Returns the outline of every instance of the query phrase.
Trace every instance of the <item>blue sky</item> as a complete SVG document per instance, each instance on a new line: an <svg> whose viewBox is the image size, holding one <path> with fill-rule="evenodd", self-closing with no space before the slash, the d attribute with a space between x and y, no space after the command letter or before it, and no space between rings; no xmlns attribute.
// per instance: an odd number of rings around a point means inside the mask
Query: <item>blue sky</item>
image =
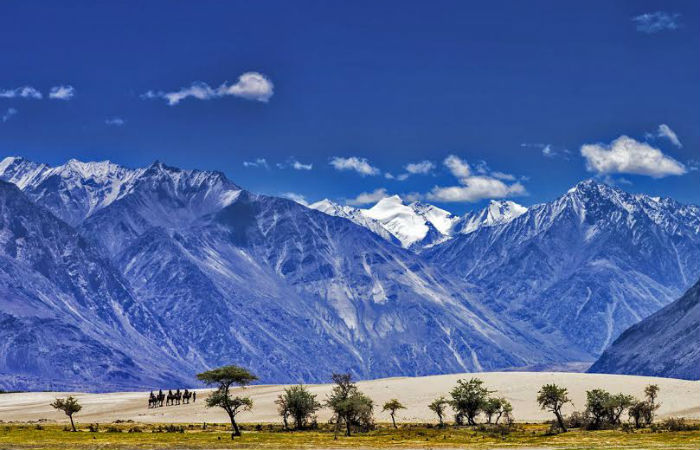
<svg viewBox="0 0 700 450"><path fill-rule="evenodd" d="M596 177L635 192L670 196L685 202L699 203L700 91L700 13L697 1L503 2L260 1L256 2L67 2L5 1L0 6L0 152L58 165L70 158L113 161L129 166L143 166L157 159L179 167L221 170L246 189L270 194L297 193L311 202L326 197L341 201L369 201L386 193L421 198L458 213L481 207L490 198L510 198L525 205L551 200L583 178Z"/></svg>

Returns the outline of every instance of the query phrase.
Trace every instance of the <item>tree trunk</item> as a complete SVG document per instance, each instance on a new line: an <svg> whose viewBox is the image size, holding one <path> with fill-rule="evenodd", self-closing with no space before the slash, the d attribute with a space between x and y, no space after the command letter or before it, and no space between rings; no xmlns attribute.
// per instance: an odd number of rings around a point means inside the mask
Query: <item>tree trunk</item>
<svg viewBox="0 0 700 450"><path fill-rule="evenodd" d="M346 436L351 436L351 428L350 421L346 419Z"/></svg>
<svg viewBox="0 0 700 450"><path fill-rule="evenodd" d="M73 433L77 431L72 417L72 413L71 415L69 415L70 420Z"/></svg>
<svg viewBox="0 0 700 450"><path fill-rule="evenodd" d="M336 417L336 424L334 432L334 440L337 440L339 428L340 426L340 416L339 413Z"/></svg>
<svg viewBox="0 0 700 450"><path fill-rule="evenodd" d="M232 439L237 436L241 436L241 433L239 428L235 420L235 416L233 414L229 414L232 428L231 440Z"/></svg>
<svg viewBox="0 0 700 450"><path fill-rule="evenodd" d="M398 425L396 425L394 413L391 413L391 415L393 426L396 430L397 426Z"/></svg>
<svg viewBox="0 0 700 450"><path fill-rule="evenodd" d="M443 421L443 419L442 415L438 415L439 419L439 427L442 428L443 428L444 425Z"/></svg>
<svg viewBox="0 0 700 450"><path fill-rule="evenodd" d="M561 415L562 414L558 411L555 411L555 413L559 426L563 432L567 432L568 431L564 423L563 418Z"/></svg>

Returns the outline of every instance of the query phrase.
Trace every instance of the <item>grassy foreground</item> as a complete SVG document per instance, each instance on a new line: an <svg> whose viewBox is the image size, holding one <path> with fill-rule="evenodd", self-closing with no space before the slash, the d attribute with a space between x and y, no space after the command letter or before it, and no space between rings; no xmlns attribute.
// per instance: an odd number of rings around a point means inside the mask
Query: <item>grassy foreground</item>
<svg viewBox="0 0 700 450"><path fill-rule="evenodd" d="M279 449L312 448L326 449L351 447L370 448L472 448L477 449L530 447L551 448L598 449L629 448L634 449L700 449L700 431L670 432L654 432L648 429L627 432L616 430L595 431L575 430L560 435L548 435L549 424L518 424L510 434L502 434L495 429L452 428L439 429L433 427L414 425L405 425L396 430L386 425L379 426L375 431L334 439L332 430L327 428L313 431L283 432L278 426L262 425L245 425L243 436L232 441L225 424L208 424L204 431L201 424L158 425L152 424L120 423L115 424L100 424L98 432L91 431L86 425L79 425L79 432L64 431L64 425L46 424L0 424L0 449L169 449L260 448Z"/></svg>

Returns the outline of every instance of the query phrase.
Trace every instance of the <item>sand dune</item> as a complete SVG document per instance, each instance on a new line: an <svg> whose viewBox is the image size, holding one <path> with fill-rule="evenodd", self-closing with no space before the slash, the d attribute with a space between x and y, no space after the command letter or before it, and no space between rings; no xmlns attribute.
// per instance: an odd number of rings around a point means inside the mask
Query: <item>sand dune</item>
<svg viewBox="0 0 700 450"><path fill-rule="evenodd" d="M403 422L433 422L435 418L425 405L435 398L448 393L458 379L475 376L483 379L489 388L498 391L498 395L508 398L513 403L516 420L529 422L549 420L551 416L537 407L535 396L540 386L546 383L556 383L568 388L574 405L567 405L566 413L585 407L585 390L599 387L614 392L622 392L642 397L644 385L654 383L660 386L660 417L675 416L700 419L700 382L661 378L615 375L570 373L526 372L493 372L489 373L390 378L358 382L359 388L375 400L378 421L389 421L389 415L379 412L382 403L391 398L397 398L408 407L399 412L397 419ZM219 409L207 409L203 403L208 390L198 390L198 401L194 404L147 409L147 392L125 392L98 394L74 393L84 408L76 417L79 422L110 422L120 419L141 422L227 422L227 416ZM34 421L42 419L53 421L65 421L65 416L53 410L48 404L56 397L63 397L70 393L35 392L35 393L0 394L0 421ZM241 422L280 422L274 401L282 389L282 385L262 385L246 388L244 393L254 400L254 410L239 416ZM309 385L310 390L322 401L330 390L330 385ZM319 412L319 420L327 421L331 414L326 408Z"/></svg>

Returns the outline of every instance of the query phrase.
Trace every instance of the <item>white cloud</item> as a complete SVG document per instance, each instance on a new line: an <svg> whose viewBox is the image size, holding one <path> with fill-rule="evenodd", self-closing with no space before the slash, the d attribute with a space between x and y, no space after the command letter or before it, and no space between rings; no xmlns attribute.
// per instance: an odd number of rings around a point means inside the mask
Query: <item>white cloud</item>
<svg viewBox="0 0 700 450"><path fill-rule="evenodd" d="M105 119L105 124L111 126L115 126L120 127L126 124L125 120L119 117L111 117L113 118L109 118Z"/></svg>
<svg viewBox="0 0 700 450"><path fill-rule="evenodd" d="M75 94L75 90L72 86L68 85L66 86L55 86L50 89L49 96L50 99L64 100L68 100L72 98Z"/></svg>
<svg viewBox="0 0 700 450"><path fill-rule="evenodd" d="M431 172L435 167L434 163L427 160L414 163L410 163L405 166L406 171L411 174L427 174Z"/></svg>
<svg viewBox="0 0 700 450"><path fill-rule="evenodd" d="M387 192L385 188L378 188L371 192L364 192L355 197L356 198L346 200L346 203L350 205L363 205L368 204L375 203L381 200L387 196Z"/></svg>
<svg viewBox="0 0 700 450"><path fill-rule="evenodd" d="M302 163L294 159L291 163L292 168L296 170L304 170L309 171L307 170L312 170L313 166L311 163L307 164Z"/></svg>
<svg viewBox="0 0 700 450"><path fill-rule="evenodd" d="M245 161L243 162L243 166L247 168L259 168L257 167L265 168L269 168L269 166L265 158L258 158L253 161Z"/></svg>
<svg viewBox="0 0 700 450"><path fill-rule="evenodd" d="M184 87L177 91L170 92L156 91L149 91L142 95L143 98L165 98L170 106L176 105L181 101L187 98L192 97L201 100L206 100L228 96L234 96L250 100L254 100L264 102L268 102L274 92L274 86L272 82L262 74L255 72L248 72L241 75L236 83L229 85L225 82L216 88L210 87L207 83L201 82L194 82L188 87Z"/></svg>
<svg viewBox="0 0 700 450"><path fill-rule="evenodd" d="M281 197L289 199L305 206L308 206L309 203L303 195L292 192L287 192L282 194L281 193Z"/></svg>
<svg viewBox="0 0 700 450"><path fill-rule="evenodd" d="M514 175L505 173L504 172L494 171L495 172L491 172L491 176L498 179L510 181L514 181L516 178Z"/></svg>
<svg viewBox="0 0 700 450"><path fill-rule="evenodd" d="M601 174L623 173L645 175L655 178L660 178L671 175L682 175L688 171L685 166L671 157L664 154L659 150L646 143L642 143L623 135L616 139L610 145L598 144L587 144L582 146L580 150L581 154L586 160L587 170Z"/></svg>
<svg viewBox="0 0 700 450"><path fill-rule="evenodd" d="M0 90L0 98L21 98L42 99L42 94L38 90L30 86L25 86L12 89Z"/></svg>
<svg viewBox="0 0 700 450"><path fill-rule="evenodd" d="M663 11L657 11L655 12L642 14L632 18L632 20L636 25L636 30L648 34L653 34L667 30L677 30L680 26L680 13L671 13Z"/></svg>
<svg viewBox="0 0 700 450"><path fill-rule="evenodd" d="M471 171L468 163L455 155L450 155L444 160L443 164L449 169L453 176L460 178L466 177L470 175Z"/></svg>
<svg viewBox="0 0 700 450"><path fill-rule="evenodd" d="M392 174L388 172L384 172L386 173L384 175L386 179L395 179L395 176Z"/></svg>
<svg viewBox="0 0 700 450"><path fill-rule="evenodd" d="M332 157L329 164L339 171L354 171L363 176L370 175L379 175L381 172L378 168L371 166L367 159L353 156L348 158L338 157Z"/></svg>
<svg viewBox="0 0 700 450"><path fill-rule="evenodd" d="M7 122L10 118L18 113L17 109L11 107L9 108L8 108L4 114L3 114L1 119L3 123Z"/></svg>
<svg viewBox="0 0 700 450"><path fill-rule="evenodd" d="M473 174L467 161L462 159L455 155L450 155L442 162L457 180L460 185L443 187L437 185L425 196L430 200L444 202L476 202L483 199L500 198L527 194L525 187L519 182L508 184L504 181L515 181L516 177L510 174L490 170L486 161L478 161L475 166L478 175Z"/></svg>
<svg viewBox="0 0 700 450"><path fill-rule="evenodd" d="M658 126L657 135L658 137L662 137L667 139L674 145L679 148L681 148L682 144L679 139L677 135L667 124L662 124Z"/></svg>
<svg viewBox="0 0 700 450"><path fill-rule="evenodd" d="M527 194L524 186L519 182L509 185L498 179L487 176L471 176L460 179L461 186L440 187L436 186L427 194L427 198L432 201L451 202L476 202L484 199L499 198Z"/></svg>

